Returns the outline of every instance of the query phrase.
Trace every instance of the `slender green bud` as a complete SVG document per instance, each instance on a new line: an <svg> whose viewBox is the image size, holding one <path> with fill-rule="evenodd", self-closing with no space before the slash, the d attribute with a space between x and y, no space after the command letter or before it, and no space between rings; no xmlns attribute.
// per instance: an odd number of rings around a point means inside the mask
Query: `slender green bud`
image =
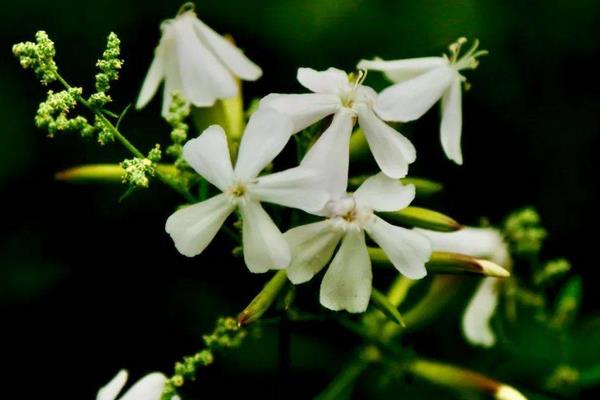
<svg viewBox="0 0 600 400"><path fill-rule="evenodd" d="M261 291L239 315L237 320L238 326L243 326L251 323L259 319L269 308L273 303L287 282L287 276L284 270L280 270L273 276Z"/></svg>
<svg viewBox="0 0 600 400"><path fill-rule="evenodd" d="M492 396L495 400L526 400L526 397L514 388L510 386L497 381L480 373L450 365L422 359L418 359L409 363L406 368L409 373L424 379L434 384L453 389L462 391L467 390Z"/></svg>
<svg viewBox="0 0 600 400"><path fill-rule="evenodd" d="M401 210L393 212L386 212L378 213L381 217L390 222L405 225L413 226L441 232L450 232L462 229L462 226L456 221L450 217L436 211L418 207L409 206Z"/></svg>
<svg viewBox="0 0 600 400"><path fill-rule="evenodd" d="M575 318L581 302L583 292L582 279L578 276L574 276L562 287L558 295L554 316L552 320L552 325L558 328L564 327L572 322Z"/></svg>
<svg viewBox="0 0 600 400"><path fill-rule="evenodd" d="M443 189L443 185L437 182L421 178L409 177L399 179L403 185L409 185L411 184L415 186L417 196L424 197L430 196L439 192ZM360 176L350 177L348 183L348 184L351 189L355 189L359 187L370 175L362 175Z"/></svg>
<svg viewBox="0 0 600 400"><path fill-rule="evenodd" d="M121 165L117 164L92 164L74 167L60 171L55 174L55 180L77 183L117 183L121 182L125 171ZM157 170L166 174L176 174L177 172L176 168L172 165L168 164L157 164Z"/></svg>
<svg viewBox="0 0 600 400"><path fill-rule="evenodd" d="M488 260L478 259L467 255L447 252L433 252L429 260L425 265L428 272L438 274L469 274L482 275L491 277L504 278L510 276L509 271L494 263ZM392 264L383 250L379 248L369 247L368 251L373 263L387 265Z"/></svg>

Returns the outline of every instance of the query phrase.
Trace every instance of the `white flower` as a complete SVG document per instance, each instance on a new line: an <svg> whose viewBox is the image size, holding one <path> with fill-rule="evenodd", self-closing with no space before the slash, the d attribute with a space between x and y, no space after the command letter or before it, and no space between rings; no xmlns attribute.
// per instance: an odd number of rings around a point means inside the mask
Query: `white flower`
<svg viewBox="0 0 600 400"><path fill-rule="evenodd" d="M393 178L401 178L407 174L409 164L415 161L416 150L409 140L380 119L373 111L373 104L376 94L373 89L361 84L364 79L364 71L352 82L344 71L333 68L323 71L318 71L308 68L298 68L297 79L302 85L315 93L301 94L271 94L262 99L260 104L261 108L273 108L288 115L293 121L294 126L293 131L297 132L332 114L337 123L328 129L336 129L330 141L320 144L328 148L315 150L324 154L337 151L331 147L341 146L343 151L339 153L340 159L329 163L324 171L335 175L347 174L349 152L347 143L352 132L353 120L357 118L360 126L364 132L370 148L378 165L385 174Z"/></svg>
<svg viewBox="0 0 600 400"><path fill-rule="evenodd" d="M163 374L155 372L147 375L134 384L128 391L119 398L119 400L160 400L164 387L167 378ZM121 370L111 381L100 389L97 394L97 400L115 400L125 385L128 377L127 371ZM171 400L178 400L179 396L173 396Z"/></svg>
<svg viewBox="0 0 600 400"><path fill-rule="evenodd" d="M190 257L200 254L212 240L228 216L237 208L243 219L243 251L246 264L252 272L264 272L268 270L285 268L289 263L291 257L289 248L280 231L259 203L264 201L309 211L321 210L329 196L325 191L315 189L319 171L298 167L270 175L257 177L259 173L283 148L289 139L292 127L291 122L283 115L273 110L259 110L253 114L242 137L235 169L232 166L226 136L222 128L216 125L209 127L199 137L186 142L183 151L184 158L194 170L223 192L207 200L176 211L166 221L166 230L171 236L179 252Z"/></svg>
<svg viewBox="0 0 600 400"><path fill-rule="evenodd" d="M460 253L489 259L497 264L506 268L510 268L511 261L507 245L499 231L492 228L473 228L469 227L456 232L448 233L434 232L421 229L416 229L431 240L434 251L443 251ZM489 277L482 280L466 308L463 317L462 324L463 332L468 341L476 345L490 347L495 344L495 335L490 324L498 303L498 294L499 279Z"/></svg>
<svg viewBox="0 0 600 400"><path fill-rule="evenodd" d="M199 20L193 10L183 8L175 19L164 21L161 26L162 34L159 44L155 50L155 55L146 77L136 104L137 109L144 107L154 95L163 79L165 80L163 96L162 115L166 116L171 100L172 94L175 90L194 105L200 107L212 106L216 100L235 96L239 90L236 78L253 81L262 75L261 69L246 57L237 47Z"/></svg>
<svg viewBox="0 0 600 400"><path fill-rule="evenodd" d="M358 68L383 71L389 79L397 83L382 91L378 96L375 105L376 112L385 120L405 122L418 119L438 101L442 99L442 118L440 130L442 146L447 157L458 164L462 164L461 138L462 122L461 83L467 80L460 72L466 69L473 69L477 67L478 63L477 57L488 53L484 51L477 51L478 42L476 41L470 50L459 58L461 45L465 43L467 39L461 38L450 46L451 55L442 57L426 57L402 60L386 61L377 59L372 61L363 60L358 64Z"/></svg>
<svg viewBox="0 0 600 400"><path fill-rule="evenodd" d="M425 262L429 259L431 252L430 244L427 238L412 230L392 225L375 215L373 211L394 211L407 207L414 198L415 190L413 185L404 186L397 180L380 173L369 178L353 193L329 202L325 209L328 219L318 222L293 228L284 234L292 252L292 260L286 271L289 279L296 285L308 281L328 263L341 240L341 245L323 278L320 291L320 303L331 310L346 310L350 312L364 312L368 305L372 288L371 264L365 240L365 232L383 249L394 266L403 274L412 279L419 279L426 275Z"/></svg>

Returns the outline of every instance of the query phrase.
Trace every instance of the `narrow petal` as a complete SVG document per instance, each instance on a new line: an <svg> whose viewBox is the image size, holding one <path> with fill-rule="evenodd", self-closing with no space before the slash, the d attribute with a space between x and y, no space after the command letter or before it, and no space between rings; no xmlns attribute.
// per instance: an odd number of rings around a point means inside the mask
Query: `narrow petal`
<svg viewBox="0 0 600 400"><path fill-rule="evenodd" d="M163 36L161 39L161 48L164 72L164 76L163 95L161 115L166 118L168 115L173 93L177 92L189 101L184 92L178 63L177 50L175 42L176 38L173 30L169 30L167 27Z"/></svg>
<svg viewBox="0 0 600 400"><path fill-rule="evenodd" d="M435 104L442 96L451 83L455 75L455 71L450 66L443 66L429 71L412 79L393 85L383 90L378 97L375 106L375 110L380 117L388 121L400 121L402 122L411 121L419 118Z"/></svg>
<svg viewBox="0 0 600 400"><path fill-rule="evenodd" d="M415 185L404 185L397 179L388 178L384 173L378 173L364 181L358 189L354 192L353 197L357 202L368 206L376 211L395 211L405 208L411 203L415 196Z"/></svg>
<svg viewBox="0 0 600 400"><path fill-rule="evenodd" d="M220 35L200 20L195 17L194 24L194 29L201 41L203 41L234 74L244 80L253 81L261 77L263 70L245 56L243 52L231 42Z"/></svg>
<svg viewBox="0 0 600 400"><path fill-rule="evenodd" d="M462 115L461 88L461 82L457 74L456 78L444 95L442 99L442 117L440 130L442 146L447 157L461 166L463 161L462 155L461 146Z"/></svg>
<svg viewBox="0 0 600 400"><path fill-rule="evenodd" d="M351 86L346 72L335 68L330 68L324 71L318 71L311 68L299 68L297 72L297 79L301 85L315 93L323 93L338 94L350 90Z"/></svg>
<svg viewBox="0 0 600 400"><path fill-rule="evenodd" d="M426 236L430 241L434 251L450 252L464 254L478 258L491 258L495 255L503 252L502 250L506 245L501 234L498 230L491 228L479 228L467 227L455 232L437 232L424 229L415 228L414 230ZM506 266L506 260L502 260L501 266Z"/></svg>
<svg viewBox="0 0 600 400"><path fill-rule="evenodd" d="M128 390L119 400L160 400L164 387L167 378L161 373L156 372L147 375L141 379Z"/></svg>
<svg viewBox="0 0 600 400"><path fill-rule="evenodd" d="M162 51L159 43L159 47L155 50L155 54L142 86L141 90L136 103L136 109L140 109L146 105L156 93L160 84L164 77L165 71L165 67L162 55Z"/></svg>
<svg viewBox="0 0 600 400"><path fill-rule="evenodd" d="M341 101L338 95L330 94L321 94L310 93L306 94L271 94L263 98L260 103L260 108L272 108L289 116L292 120L294 133L298 132L319 121L327 116L332 114L341 107Z"/></svg>
<svg viewBox="0 0 600 400"><path fill-rule="evenodd" d="M198 38L193 30L194 17L190 15L184 15L177 18L176 22L172 24L176 34L175 44L179 71L182 83L183 95L194 105L200 107L212 106L217 99L232 97L238 93L238 87L234 78L227 69L216 57Z"/></svg>
<svg viewBox="0 0 600 400"><path fill-rule="evenodd" d="M395 267L401 273L411 279L420 279L426 275L425 263L429 260L432 251L430 242L426 237L412 230L392 225L378 217L374 217L368 225L366 229L370 237L381 247Z"/></svg>
<svg viewBox="0 0 600 400"><path fill-rule="evenodd" d="M238 156L235 169L235 176L244 181L256 177L266 165L270 163L283 149L289 140L292 134L292 124L290 120L286 115L271 109L262 109L255 112L252 116L247 125L240 144Z"/></svg>
<svg viewBox="0 0 600 400"><path fill-rule="evenodd" d="M221 127L217 125L212 125L205 130L199 137L190 140L183 146L183 157L192 167L195 171L221 190L224 191L233 183L233 171L226 137L225 133Z"/></svg>
<svg viewBox="0 0 600 400"><path fill-rule="evenodd" d="M370 60L361 60L358 65L359 69L375 70L376 71L383 71L387 78L394 82L398 83L415 77L433 69L447 65L449 63L442 57L424 57L420 58L414 58L401 60L385 61L380 59Z"/></svg>
<svg viewBox="0 0 600 400"><path fill-rule="evenodd" d="M365 311L368 305L372 288L372 277L371 264L366 245L363 231L352 229L345 234L340 247L323 278L320 290L320 301L323 306L332 310L345 310L356 313Z"/></svg>
<svg viewBox="0 0 600 400"><path fill-rule="evenodd" d="M369 109L365 106L361 105L358 109L359 123L364 132L371 151L380 169L389 177L398 179L406 176L409 164L415 161L416 157L416 151L413 145L408 139L381 120Z"/></svg>
<svg viewBox="0 0 600 400"><path fill-rule="evenodd" d="M258 202L250 200L239 205L243 220L243 250L245 263L251 272L256 273L261 273L273 269L283 269L289 265L291 258L290 249L281 232L277 227L269 216Z"/></svg>
<svg viewBox="0 0 600 400"><path fill-rule="evenodd" d="M116 399L118 395L126 383L128 378L128 374L126 370L121 370L111 381L100 389L97 394L97 400L112 400Z"/></svg>
<svg viewBox="0 0 600 400"><path fill-rule="evenodd" d="M172 214L167 220L165 229L173 240L178 251L185 256L192 257L201 253L213 239L216 234L226 219L236 207L229 202L226 194L220 194L207 200L181 209Z"/></svg>
<svg viewBox="0 0 600 400"><path fill-rule="evenodd" d="M291 229L284 233L284 237L289 245L291 250L292 258L291 262L286 271L288 277L292 283L297 284L303 283L308 281L324 267L331 258L335 249L344 233L333 228L330 219L302 226Z"/></svg>
<svg viewBox="0 0 600 400"><path fill-rule="evenodd" d="M320 183L322 171L303 167L296 167L284 171L269 175L259 177L256 183L249 186L248 190L252 197L258 200L303 210L307 212L314 212L322 209L330 198L328 192L321 187Z"/></svg>
<svg viewBox="0 0 600 400"><path fill-rule="evenodd" d="M484 278L469 303L463 316L462 323L463 332L467 340L473 344L491 348L495 343L495 334L491 328L490 323L498 303L498 278Z"/></svg>
<svg viewBox="0 0 600 400"><path fill-rule="evenodd" d="M350 110L343 108L337 111L330 126L326 129L315 143L309 150L301 162L301 166L309 168L313 168L320 171L320 178L317 184L324 190L329 193L331 199L335 200L340 198L346 194L349 168L349 144L353 122L352 123L353 116Z"/></svg>

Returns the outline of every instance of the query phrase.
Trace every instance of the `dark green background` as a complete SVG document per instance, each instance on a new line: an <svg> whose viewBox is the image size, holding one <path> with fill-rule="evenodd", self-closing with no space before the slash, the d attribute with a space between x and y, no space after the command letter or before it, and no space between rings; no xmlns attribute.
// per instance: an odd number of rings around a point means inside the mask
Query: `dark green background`
<svg viewBox="0 0 600 400"><path fill-rule="evenodd" d="M2 209L0 248L1 362L10 369L2 390L15 391L22 398L88 398L121 367L128 367L136 378L150 370L170 370L173 360L193 351L218 314L235 314L258 289L266 277L250 275L240 261L224 255L224 236L202 256L191 260L179 256L162 227L179 200L159 184L118 204L123 187L70 186L53 181L53 172L79 163L120 161L126 154L115 145L104 148L69 137L50 140L33 126L33 115L44 93L30 72L22 71L9 50L12 43L31 39L37 29L45 29L56 43L59 68L71 83L91 88L95 64L110 30L120 35L126 65L112 93L118 110L135 99L159 36L158 23L176 13L180 3L161 1L3 1L0 31L0 178ZM598 182L597 169L600 121L600 2L591 0L559 1L502 1L264 0L203 1L196 6L199 17L218 31L232 33L238 43L265 71L262 80L244 86L249 98L273 92L303 92L294 77L297 66L352 68L361 57L399 58L438 55L459 36L478 37L492 55L483 59L479 69L467 74L474 88L464 96L463 169L444 158L439 142L437 109L404 128L420 152L411 173L445 182L446 192L429 204L467 223L477 223L482 215L498 223L509 210L529 204L537 207L550 233L547 255L568 257L585 282L584 310L597 313ZM278 391L300 399L317 393L342 364L354 339L330 327L316 324L293 336L293 375L285 380L277 375L277 345L273 332L267 331L262 340L249 345L241 357L227 357L203 375L195 389L274 396ZM155 99L145 111L130 113L122 128L132 141L147 149L158 140L164 143L170 128L158 118L159 100ZM445 328L458 336L458 315ZM469 354L477 353L460 343L458 347Z"/></svg>

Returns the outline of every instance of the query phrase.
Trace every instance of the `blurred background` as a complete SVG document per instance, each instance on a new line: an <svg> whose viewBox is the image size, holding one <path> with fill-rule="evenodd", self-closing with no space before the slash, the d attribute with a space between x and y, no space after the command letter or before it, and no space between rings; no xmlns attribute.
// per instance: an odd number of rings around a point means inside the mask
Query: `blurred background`
<svg viewBox="0 0 600 400"><path fill-rule="evenodd" d="M120 80L113 85L114 110L119 110L135 100L158 40L160 20L173 17L182 3L173 1L61 0L2 1L3 22L0 28L0 183L3 213L0 237L0 355L10 374L3 376L3 391L18 393L20 398L89 398L122 367L129 369L134 379L151 370L170 371L174 361L196 349L218 315L236 315L267 278L248 274L241 261L227 255L224 235L203 256L188 260L178 254L164 230L164 222L180 200L159 183L118 203L125 187L72 185L54 181L54 172L77 164L120 161L127 155L117 145L103 148L71 136L50 140L32 122L45 91L28 71L22 71L11 52L11 44L32 39L36 30L45 29L56 43L58 67L70 83L91 89L97 60L110 30L120 35L125 63ZM486 216L495 224L516 207L536 206L550 234L544 252L550 257L566 256L584 279L584 313L600 312L598 293L598 215L599 189L597 173L600 121L600 4L599 0L549 1L247 0L197 2L197 16L220 33L231 33L245 53L264 69L263 79L243 86L247 100L274 92L303 92L295 78L297 67L353 69L359 59L377 56L387 59L440 55L458 36L477 37L490 53L476 71L467 71L473 89L464 95L463 168L445 159L438 138L438 109L402 129L419 149L419 158L410 173L444 182L444 193L423 205L432 206L469 225ZM315 324L292 332L292 375L283 378L278 370L276 330L267 330L236 354L220 357L215 366L202 372L197 384L190 387L190 398L213 398L205 393L260 395L276 398L308 398L318 393L342 366L357 339L331 325ZM156 97L144 111L130 113L121 127L131 140L147 150L156 142L166 143L169 126L159 118L160 100ZM482 352L468 347L460 337L459 312L443 318L449 343L427 343L427 334L416 342L432 357L442 348L465 359L482 359ZM499 359L487 358L484 362L491 369ZM372 76L374 86L382 83Z"/></svg>

